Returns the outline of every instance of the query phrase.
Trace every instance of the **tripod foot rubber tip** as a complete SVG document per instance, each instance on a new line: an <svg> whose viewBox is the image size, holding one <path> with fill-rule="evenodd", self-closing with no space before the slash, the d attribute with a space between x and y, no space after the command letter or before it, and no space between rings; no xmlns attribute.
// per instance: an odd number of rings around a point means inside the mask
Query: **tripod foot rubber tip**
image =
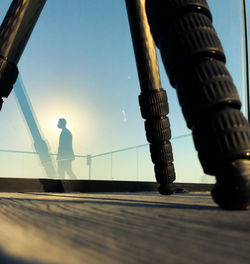
<svg viewBox="0 0 250 264"><path fill-rule="evenodd" d="M161 184L158 189L159 193L163 195L170 195L174 193L175 191L175 187L173 183L170 183L166 184Z"/></svg>
<svg viewBox="0 0 250 264"><path fill-rule="evenodd" d="M228 210L243 210L250 209L250 160L237 160L232 162L223 168L222 168L220 172L216 177L217 182L211 192L213 198L216 203L222 208Z"/></svg>
<svg viewBox="0 0 250 264"><path fill-rule="evenodd" d="M221 208L228 210L243 210L250 209L250 182L243 184L236 184L230 185L226 184L226 185L216 183L211 193L214 200Z"/></svg>

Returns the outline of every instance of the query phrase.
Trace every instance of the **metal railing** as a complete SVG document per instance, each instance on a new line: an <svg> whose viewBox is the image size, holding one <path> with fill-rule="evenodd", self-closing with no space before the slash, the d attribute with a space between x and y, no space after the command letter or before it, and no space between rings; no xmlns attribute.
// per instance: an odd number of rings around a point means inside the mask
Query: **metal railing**
<svg viewBox="0 0 250 264"><path fill-rule="evenodd" d="M149 148L148 144L139 145L130 147L93 155L75 155L75 161L72 162L73 170L79 179L106 180L137 181L155 181L154 171L150 156ZM172 143L174 155L174 160L177 178L176 182L214 183L214 178L204 174L197 158L197 154L194 150L191 134L181 136L172 138ZM40 163L39 158L36 152L0 149L0 158L1 168L0 177L23 178L47 178ZM54 163L56 162L55 157L58 154L50 153ZM59 177L56 174L55 179Z"/></svg>

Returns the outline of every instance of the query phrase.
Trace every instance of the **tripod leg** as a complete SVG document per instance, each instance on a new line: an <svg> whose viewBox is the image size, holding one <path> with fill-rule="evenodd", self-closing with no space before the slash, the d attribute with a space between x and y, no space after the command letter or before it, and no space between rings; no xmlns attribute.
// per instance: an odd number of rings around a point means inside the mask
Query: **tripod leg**
<svg viewBox="0 0 250 264"><path fill-rule="evenodd" d="M166 117L169 111L166 92L161 87L161 83L158 65L154 43L150 31L145 11L145 0L126 0L126 4L131 33L136 61L138 74L140 83L141 93L139 97L139 101L142 117L147 120L145 122L145 127L147 139L150 144L151 157L154 164L155 173L157 182L160 183L159 190L161 194L169 194L173 193L173 182L175 179L175 172L173 162L173 157L171 144L169 141L171 137L171 131L168 117Z"/></svg>
<svg viewBox="0 0 250 264"><path fill-rule="evenodd" d="M0 28L0 111L2 106L3 101L2 97L8 97L18 76L18 72L17 65L20 58L32 31L44 5L47 0L13 0L13 1L8 11Z"/></svg>
<svg viewBox="0 0 250 264"><path fill-rule="evenodd" d="M217 181L212 193L215 202L225 209L246 209L250 204L250 127L240 110L241 104L238 94L231 77L225 65L225 55L219 39L212 23L212 17L206 0L175 1L171 0L146 0L146 9L151 31L156 44L160 49L163 62L172 86L176 88L182 111L188 126L192 131L195 146L201 163L205 173L215 175Z"/></svg>

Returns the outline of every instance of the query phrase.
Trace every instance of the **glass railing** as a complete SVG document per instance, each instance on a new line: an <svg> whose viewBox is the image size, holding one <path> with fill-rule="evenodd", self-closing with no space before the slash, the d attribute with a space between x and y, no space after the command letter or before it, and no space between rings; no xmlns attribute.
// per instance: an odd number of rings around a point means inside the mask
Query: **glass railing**
<svg viewBox="0 0 250 264"><path fill-rule="evenodd" d="M18 178L46 178L46 174L44 172L40 162L37 154L34 152L12 151L10 150L0 150L1 170L0 175L1 177Z"/></svg>
<svg viewBox="0 0 250 264"><path fill-rule="evenodd" d="M47 1L47 2L18 65L19 71L25 85L27 97L33 114L43 139L50 144L50 150L56 151L58 144L59 131L56 126L58 118L65 118L73 135L75 152L85 155L77 155L72 164L74 172L78 179L140 181L155 181L153 166L147 144L124 149L124 147L142 143L146 140L137 98L140 92L136 66L125 5L125 1L99 1L97 5L93 5L93 0L77 0L65 5L65 1ZM239 93L242 103L242 110L246 117L248 113L249 92L247 88L247 76L249 81L249 52L244 48L250 49L249 33L250 23L250 1L242 0L207 0L213 15L213 22L221 41L227 57L227 66L232 76ZM30 146L35 140L29 136L31 128L17 102L15 94L11 93L0 113L1 131L0 153L1 177L36 178L46 178L47 176L42 167L38 155L33 152L4 151L4 149L33 150ZM171 139L174 152L174 163L176 171L177 182L186 182L209 183L214 181L214 177L206 176L201 167L190 135ZM169 116L171 127L172 135L180 135L189 133L178 102L176 92L171 86L169 82L159 54L159 63L163 88L167 90L170 112ZM3 20L12 0L1 0L0 20ZM244 23L243 2L246 6L246 23ZM52 155L53 161L56 168L56 156ZM110 152L94 155L110 150ZM55 172L54 178L58 178Z"/></svg>
<svg viewBox="0 0 250 264"><path fill-rule="evenodd" d="M78 179L82 180L86 179L97 180L135 181L144 181L155 182L154 171L150 156L149 148L148 144L141 145L113 151L96 155L89 155L85 156L81 155L76 155L75 159L72 164L72 168ZM193 144L191 134L172 138L172 144L174 155L174 163L177 177L176 182L195 183L213 183L215 178L204 174L197 157ZM0 150L0 160L2 161L1 170L1 177L23 178L47 178L47 177L41 165L38 155L34 152L28 152L4 150ZM50 154L55 167L56 165L56 154ZM67 175L65 179L71 179ZM56 174L54 178L59 178Z"/></svg>

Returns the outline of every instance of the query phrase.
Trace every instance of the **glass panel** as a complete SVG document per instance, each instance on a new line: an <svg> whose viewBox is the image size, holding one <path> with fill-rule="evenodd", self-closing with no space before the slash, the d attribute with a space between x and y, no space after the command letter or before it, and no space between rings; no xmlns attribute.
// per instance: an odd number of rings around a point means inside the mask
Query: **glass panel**
<svg viewBox="0 0 250 264"><path fill-rule="evenodd" d="M43 170L40 164L40 162L37 154L31 153L10 152L6 151L0 151L1 169L1 177L10 178L46 178L46 175Z"/></svg>
<svg viewBox="0 0 250 264"><path fill-rule="evenodd" d="M87 163L87 159L86 156L81 156L83 157L77 156L73 162L72 163L72 169L77 178L77 179L81 180L85 179L89 179L90 175L89 174L89 167ZM67 175L66 175L67 179L72 179Z"/></svg>
<svg viewBox="0 0 250 264"><path fill-rule="evenodd" d="M112 165L111 170L111 175L112 179L119 180L137 180L138 172L138 159L137 155L136 150L132 149L134 150L129 150L120 152L112 153L111 156Z"/></svg>
<svg viewBox="0 0 250 264"><path fill-rule="evenodd" d="M138 177L137 175L138 181L155 181L154 168L151 159L150 155L149 146L148 145L144 145L136 150L137 151L138 163Z"/></svg>
<svg viewBox="0 0 250 264"><path fill-rule="evenodd" d="M174 156L174 163L176 171L176 182L199 183L215 183L215 178L205 174L199 162L198 163L197 153L195 150L191 134L185 136L181 136L172 140L172 144Z"/></svg>
<svg viewBox="0 0 250 264"><path fill-rule="evenodd" d="M112 161L110 153L105 155L103 155L93 158L91 162L91 179L94 180L112 180Z"/></svg>

